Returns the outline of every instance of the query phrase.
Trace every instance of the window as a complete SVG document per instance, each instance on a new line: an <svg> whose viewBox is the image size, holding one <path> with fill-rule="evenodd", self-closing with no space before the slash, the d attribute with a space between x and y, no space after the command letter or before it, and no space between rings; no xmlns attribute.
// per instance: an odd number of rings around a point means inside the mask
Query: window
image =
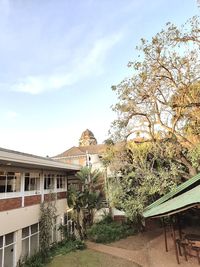
<svg viewBox="0 0 200 267"><path fill-rule="evenodd" d="M36 191L40 190L40 174L38 173L25 173L25 179L24 190L27 191Z"/></svg>
<svg viewBox="0 0 200 267"><path fill-rule="evenodd" d="M57 189L65 189L65 179L66 181L65 176L61 175L57 175Z"/></svg>
<svg viewBox="0 0 200 267"><path fill-rule="evenodd" d="M39 249L39 224L37 223L30 226L26 227L22 229L22 256L23 258L27 256L31 256L36 253Z"/></svg>
<svg viewBox="0 0 200 267"><path fill-rule="evenodd" d="M69 211L68 212L64 214L64 221L63 223L65 227L66 225L67 229L67 233L69 236L74 234L75 229L75 225L73 220L72 217L72 213L73 212Z"/></svg>
<svg viewBox="0 0 200 267"><path fill-rule="evenodd" d="M69 189L72 189L77 191L81 191L82 186L81 183L77 183L73 182L75 183L70 183L68 186Z"/></svg>
<svg viewBox="0 0 200 267"><path fill-rule="evenodd" d="M54 174L45 174L44 177L44 189L54 189Z"/></svg>
<svg viewBox="0 0 200 267"><path fill-rule="evenodd" d="M14 266L14 257L15 239L14 232L13 232L3 236L0 236L0 267L5 266Z"/></svg>
<svg viewBox="0 0 200 267"><path fill-rule="evenodd" d="M52 243L59 241L58 238L59 240L59 231L60 223L56 222L58 221L58 217L56 216L55 216L53 221L52 236Z"/></svg>
<svg viewBox="0 0 200 267"><path fill-rule="evenodd" d="M72 221L73 216L72 215L72 211L71 210L69 211L68 212L64 214L64 225L67 225L68 221Z"/></svg>
<svg viewBox="0 0 200 267"><path fill-rule="evenodd" d="M17 192L21 191L20 190L21 182L21 173L9 172L0 172L0 193Z"/></svg>

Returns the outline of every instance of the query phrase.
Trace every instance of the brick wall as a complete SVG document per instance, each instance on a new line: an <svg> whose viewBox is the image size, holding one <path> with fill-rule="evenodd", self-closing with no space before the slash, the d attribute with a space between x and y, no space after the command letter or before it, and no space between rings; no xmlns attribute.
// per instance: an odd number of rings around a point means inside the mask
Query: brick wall
<svg viewBox="0 0 200 267"><path fill-rule="evenodd" d="M57 195L57 199L62 199L66 198L67 194L67 192L58 192Z"/></svg>
<svg viewBox="0 0 200 267"><path fill-rule="evenodd" d="M16 198L4 199L0 200L0 211L4 211L13 209L20 208L22 205L22 199L23 198L20 197Z"/></svg>
<svg viewBox="0 0 200 267"><path fill-rule="evenodd" d="M41 195L36 195L32 196L26 196L24 199L24 206L29 206L39 204L41 203Z"/></svg>
<svg viewBox="0 0 200 267"><path fill-rule="evenodd" d="M44 197L44 201L53 201L57 199L57 195L54 193L48 193L50 194L45 194Z"/></svg>
<svg viewBox="0 0 200 267"><path fill-rule="evenodd" d="M20 197L15 197L17 198L1 199L0 200L0 212L3 211L20 208L22 207L22 198ZM24 199L24 205L25 207L28 206L39 204L41 203L41 195L34 195L32 196L25 196ZM65 199L67 195L67 192L58 192L57 195L57 199ZM45 194L44 196L44 200L47 201L48 201L51 196L51 194Z"/></svg>

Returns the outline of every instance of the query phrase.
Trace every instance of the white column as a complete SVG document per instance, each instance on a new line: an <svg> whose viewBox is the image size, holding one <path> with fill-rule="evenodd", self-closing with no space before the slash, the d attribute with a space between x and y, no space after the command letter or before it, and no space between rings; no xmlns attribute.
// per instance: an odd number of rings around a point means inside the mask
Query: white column
<svg viewBox="0 0 200 267"><path fill-rule="evenodd" d="M21 229L15 232L15 239L16 237L15 241L16 240L15 248L14 252L15 250L15 255L14 266L16 266L18 261L19 261L20 258L22 253L22 229Z"/></svg>
<svg viewBox="0 0 200 267"><path fill-rule="evenodd" d="M24 189L25 183L25 174L23 171L21 178L21 188L22 202L22 207L24 207L24 197L25 193Z"/></svg>
<svg viewBox="0 0 200 267"><path fill-rule="evenodd" d="M44 200L44 172L42 172L40 178L40 185L41 199L43 203Z"/></svg>
<svg viewBox="0 0 200 267"><path fill-rule="evenodd" d="M53 192L57 192L57 175L55 173L54 178L54 187Z"/></svg>

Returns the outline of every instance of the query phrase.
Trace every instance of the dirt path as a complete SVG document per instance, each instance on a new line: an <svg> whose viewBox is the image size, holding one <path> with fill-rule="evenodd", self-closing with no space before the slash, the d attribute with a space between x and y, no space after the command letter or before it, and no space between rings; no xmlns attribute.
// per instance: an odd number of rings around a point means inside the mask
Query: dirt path
<svg viewBox="0 0 200 267"><path fill-rule="evenodd" d="M198 263L197 258L188 258L188 262L185 261L184 257L179 257L180 261L180 265L177 264L175 255L175 251L171 236L168 236L168 245L169 251L165 253L165 248L163 236L161 233L154 233L152 236L152 233L143 233L123 239L108 245L98 244L90 242L87 242L87 245L90 249L105 253L128 260L133 262L139 265L139 266L148 267L198 267Z"/></svg>
<svg viewBox="0 0 200 267"><path fill-rule="evenodd" d="M95 243L91 242L87 242L87 246L88 248L96 251L105 253L121 258L131 261L139 265L140 266L146 267L150 265L147 264L147 254L146 249L142 249L137 251L115 247Z"/></svg>

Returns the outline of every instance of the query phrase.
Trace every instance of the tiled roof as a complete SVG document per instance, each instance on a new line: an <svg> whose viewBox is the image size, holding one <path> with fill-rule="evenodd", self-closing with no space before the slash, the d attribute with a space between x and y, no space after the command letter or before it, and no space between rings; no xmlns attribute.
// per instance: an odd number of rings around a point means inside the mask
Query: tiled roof
<svg viewBox="0 0 200 267"><path fill-rule="evenodd" d="M60 154L53 157L53 158L57 159L56 158L68 157L77 156L85 155L87 151L90 154L102 154L105 150L107 145L101 144L98 145L83 146L77 147L72 147L69 149Z"/></svg>

